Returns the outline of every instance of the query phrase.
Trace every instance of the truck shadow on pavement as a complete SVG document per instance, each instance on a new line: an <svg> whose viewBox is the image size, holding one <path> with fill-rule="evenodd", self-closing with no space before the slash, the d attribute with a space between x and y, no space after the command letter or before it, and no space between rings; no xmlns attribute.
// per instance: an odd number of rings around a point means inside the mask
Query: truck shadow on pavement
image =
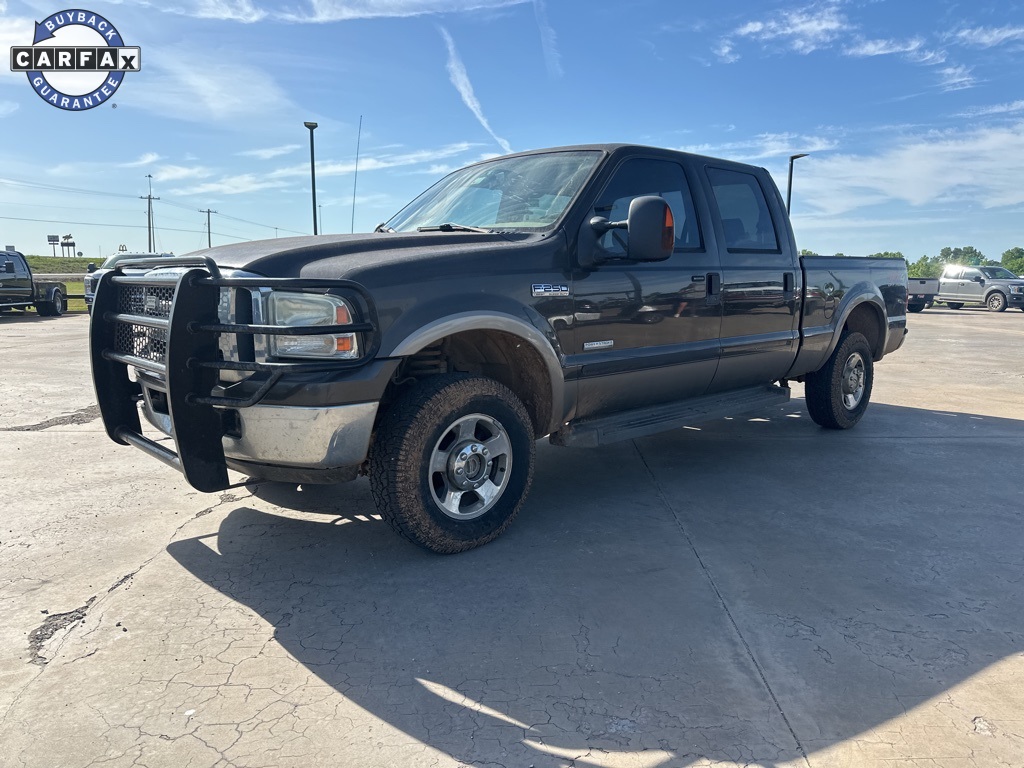
<svg viewBox="0 0 1024 768"><path fill-rule="evenodd" d="M1006 657L1024 652L1024 554L1018 468L1024 437L1024 422L873 404L858 429L841 433L822 431L808 420L801 400L752 420L733 420L589 451L538 446L537 477L519 519L501 539L483 548L454 557L435 556L402 541L376 516L365 481L327 488L261 487L256 496L273 512L242 506L227 514L215 536L177 541L167 550L187 571L272 623L276 640L293 658L348 699L407 736L366 734L364 744L426 745L469 765L678 767L704 761L770 766L811 756L922 707ZM981 705L962 713L965 735L973 718L994 716ZM959 729L956 710L942 719L945 729ZM947 742L942 755L959 757Z"/></svg>

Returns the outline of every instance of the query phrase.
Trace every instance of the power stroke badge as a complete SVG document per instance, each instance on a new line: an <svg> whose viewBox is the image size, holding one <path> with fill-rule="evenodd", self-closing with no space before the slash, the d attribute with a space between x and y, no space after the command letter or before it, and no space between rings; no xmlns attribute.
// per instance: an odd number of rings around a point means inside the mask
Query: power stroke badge
<svg viewBox="0 0 1024 768"><path fill-rule="evenodd" d="M58 108L69 111L82 111L94 108L108 101L121 85L126 73L141 71L141 47L126 46L118 30L101 15L83 9L70 9L55 13L36 24L32 46L11 46L11 71L25 72L35 92L45 101Z"/></svg>

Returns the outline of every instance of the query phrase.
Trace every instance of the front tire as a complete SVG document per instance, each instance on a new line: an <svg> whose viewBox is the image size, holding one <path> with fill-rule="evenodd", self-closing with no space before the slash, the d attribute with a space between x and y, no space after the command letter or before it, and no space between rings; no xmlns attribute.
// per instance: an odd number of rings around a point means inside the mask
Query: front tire
<svg viewBox="0 0 1024 768"><path fill-rule="evenodd" d="M865 337L859 333L844 333L836 349L822 368L806 377L805 394L808 410L813 421L823 427L830 429L848 429L856 425L864 414L869 403L873 382L873 363L871 349Z"/></svg>
<svg viewBox="0 0 1024 768"><path fill-rule="evenodd" d="M989 311L996 312L1003 312L1007 307L1007 300L1004 294L998 291L994 291L986 300L986 305Z"/></svg>
<svg viewBox="0 0 1024 768"><path fill-rule="evenodd" d="M950 309L954 310L958 310L962 308L965 304L958 302L946 302L946 306Z"/></svg>
<svg viewBox="0 0 1024 768"><path fill-rule="evenodd" d="M432 376L418 383L392 403L379 423L369 457L371 490L377 510L398 534L422 547L441 554L459 553L492 541L509 526L519 510L531 484L536 451L530 418L519 399L506 387L491 379L460 374Z"/></svg>

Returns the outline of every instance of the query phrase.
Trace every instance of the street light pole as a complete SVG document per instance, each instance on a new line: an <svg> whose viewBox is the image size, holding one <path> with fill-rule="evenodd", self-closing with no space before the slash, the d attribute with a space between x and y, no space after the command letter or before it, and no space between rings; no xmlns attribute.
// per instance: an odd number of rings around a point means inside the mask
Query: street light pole
<svg viewBox="0 0 1024 768"><path fill-rule="evenodd" d="M795 160L808 156L807 152L801 154L797 154L789 156L788 184L787 189L786 206L787 214L789 214L791 207L791 197L793 177L793 167Z"/></svg>
<svg viewBox="0 0 1024 768"><path fill-rule="evenodd" d="M316 195L315 168L314 135L314 131L319 125L315 122L307 122L303 125L309 129L310 137L310 154L312 199L313 231L314 236L318 234L317 208Z"/></svg>

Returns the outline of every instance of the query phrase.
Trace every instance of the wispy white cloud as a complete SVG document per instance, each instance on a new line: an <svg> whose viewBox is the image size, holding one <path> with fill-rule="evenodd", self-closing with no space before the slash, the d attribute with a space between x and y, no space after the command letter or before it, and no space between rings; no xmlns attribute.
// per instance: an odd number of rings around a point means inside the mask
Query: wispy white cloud
<svg viewBox="0 0 1024 768"><path fill-rule="evenodd" d="M200 0L196 3L194 14L197 18L236 21L244 23L252 23L257 22L267 17L267 12L258 8L249 0Z"/></svg>
<svg viewBox="0 0 1024 768"><path fill-rule="evenodd" d="M1012 125L938 133L927 133L909 137L882 151L872 154L832 154L802 163L800 175L801 201L822 216L836 216L868 206L901 202L917 207L939 203L980 205L984 208L998 208L1024 204L1024 185L1019 184L1024 172L1024 122Z"/></svg>
<svg viewBox="0 0 1024 768"><path fill-rule="evenodd" d="M787 157L792 154L803 152L821 152L835 149L838 145L835 140L827 137L802 135L791 133L765 133L746 140L715 144L709 143L680 147L681 150L698 154L726 156L740 160L753 161L776 157Z"/></svg>
<svg viewBox="0 0 1024 768"><path fill-rule="evenodd" d="M943 64L947 60L947 55L946 51L938 49L918 49L916 50L907 52L906 58L915 63L928 66Z"/></svg>
<svg viewBox="0 0 1024 768"><path fill-rule="evenodd" d="M125 168L133 168L144 167L152 164L162 159L160 155L154 152L147 152L140 156L137 160L125 163L121 163L118 167Z"/></svg>
<svg viewBox="0 0 1024 768"><path fill-rule="evenodd" d="M881 39L869 39L859 40L843 49L846 55L856 57L871 57L883 55L904 54L917 52L922 48L924 41L918 37L907 40Z"/></svg>
<svg viewBox="0 0 1024 768"><path fill-rule="evenodd" d="M268 189L280 188L287 186L288 182L269 179L253 174L242 174L225 177L217 181L207 182L189 187L184 187L171 190L171 194L186 196L222 194L227 195L245 194Z"/></svg>
<svg viewBox="0 0 1024 768"><path fill-rule="evenodd" d="M452 37L444 27L438 27L446 43L448 54L447 68L451 82L459 93L463 102L476 118L481 125L507 154L513 151L509 142L497 135L491 127L475 94L467 72L463 63L459 56Z"/></svg>
<svg viewBox="0 0 1024 768"><path fill-rule="evenodd" d="M460 142L438 148L399 153L375 155L370 154L360 158L359 165L360 172L411 166L426 163L435 164L444 159L454 157L480 145L467 142ZM353 173L355 169L355 160L340 162L326 161L317 163L316 173L318 177L340 176ZM309 165L305 163L277 169L266 176L271 179L303 178L309 175Z"/></svg>
<svg viewBox="0 0 1024 768"><path fill-rule="evenodd" d="M164 165L154 170L153 179L158 182L169 181L178 181L188 179L200 179L207 178L212 175L212 171L206 167L200 166Z"/></svg>
<svg viewBox="0 0 1024 768"><path fill-rule="evenodd" d="M326 23L359 19L408 17L465 12L479 10L491 10L529 3L534 0L311 0L308 11L294 11L280 14L281 18L289 21L308 23Z"/></svg>
<svg viewBox="0 0 1024 768"><path fill-rule="evenodd" d="M300 144L289 144L275 147L249 150L236 153L237 155L247 157L254 157L259 159L266 160L289 154L301 148Z"/></svg>
<svg viewBox="0 0 1024 768"><path fill-rule="evenodd" d="M736 29L730 37L740 37L753 39L761 42L776 41L781 42L797 53L807 54L819 49L827 47L845 32L854 28L835 2L808 6L804 8L785 10L766 20L749 22Z"/></svg>
<svg viewBox="0 0 1024 768"><path fill-rule="evenodd" d="M942 68L939 72L940 76L940 81L939 85L942 90L947 92L968 89L974 87L977 82L969 67L961 65Z"/></svg>
<svg viewBox="0 0 1024 768"><path fill-rule="evenodd" d="M729 39L723 39L714 46L712 50L719 60L725 63L733 63L739 60L740 56L735 51L734 44Z"/></svg>
<svg viewBox="0 0 1024 768"><path fill-rule="evenodd" d="M124 108L140 108L165 117L196 122L226 122L258 118L265 121L276 115L292 112L295 108L287 94L270 74L259 68L228 57L215 57L210 52L178 47L172 50L153 50L147 63L149 73L145 89L133 89L130 97L119 103Z"/></svg>
<svg viewBox="0 0 1024 768"><path fill-rule="evenodd" d="M987 48L996 46L1007 42L1024 41L1024 26L1004 26L1002 27L978 27L961 30L954 37L961 43Z"/></svg>
<svg viewBox="0 0 1024 768"><path fill-rule="evenodd" d="M553 77L561 77L564 73L561 63L561 56L557 46L557 37L555 32L548 20L546 4L545 0L533 0L534 11L540 34L543 53L549 75Z"/></svg>
<svg viewBox="0 0 1024 768"><path fill-rule="evenodd" d="M19 103L6 100L0 101L0 118L4 118L16 112L20 107Z"/></svg>
<svg viewBox="0 0 1024 768"><path fill-rule="evenodd" d="M1024 111L1024 100L1019 100L1007 103L971 108L957 114L956 117L973 118L987 116L1016 114Z"/></svg>
<svg viewBox="0 0 1024 768"><path fill-rule="evenodd" d="M6 16L6 8L0 8L0 49L6 56L11 46L22 46L31 44L34 32L34 21L30 18L26 17ZM8 63L4 62L0 68L0 79L5 78L16 79L25 82L25 74L21 72L12 72Z"/></svg>

